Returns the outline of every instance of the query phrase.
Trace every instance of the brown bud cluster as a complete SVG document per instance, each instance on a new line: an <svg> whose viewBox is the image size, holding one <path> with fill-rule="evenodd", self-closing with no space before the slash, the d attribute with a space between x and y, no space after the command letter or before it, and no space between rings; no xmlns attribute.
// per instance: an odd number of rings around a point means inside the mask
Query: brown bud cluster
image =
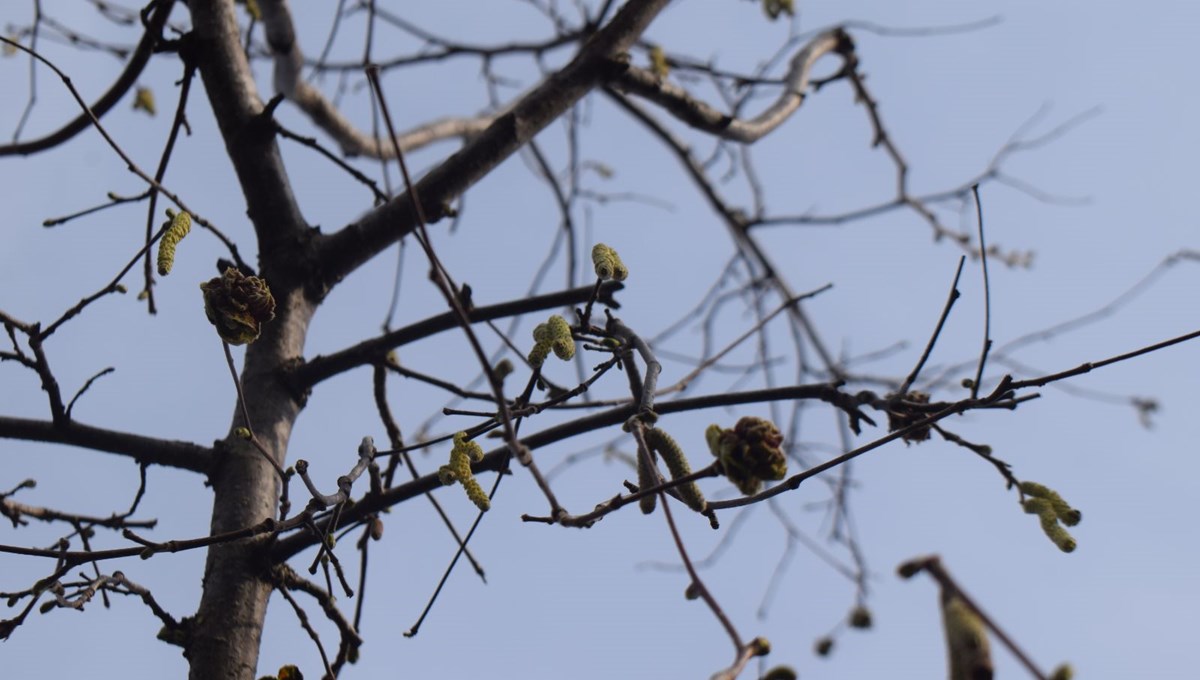
<svg viewBox="0 0 1200 680"><path fill-rule="evenodd" d="M255 276L246 276L234 267L226 268L223 275L200 284L204 299L206 316L216 328L221 338L230 344L239 345L251 343L259 337L262 325L274 319L275 302L265 281Z"/></svg>
<svg viewBox="0 0 1200 680"><path fill-rule="evenodd" d="M742 417L732 429L723 429L716 425L710 425L705 435L711 451L720 461L727 477L743 494L750 495L760 492L764 480L782 480L787 472L786 457L782 449L783 436L771 421L754 417Z"/></svg>
<svg viewBox="0 0 1200 680"><path fill-rule="evenodd" d="M907 427L928 417L929 413L899 402L889 405L888 416L890 433ZM931 433L931 427L927 425L915 429L900 437L907 443L929 440ZM912 404L928 404L931 396L927 393L913 390L903 396L903 400Z"/></svg>

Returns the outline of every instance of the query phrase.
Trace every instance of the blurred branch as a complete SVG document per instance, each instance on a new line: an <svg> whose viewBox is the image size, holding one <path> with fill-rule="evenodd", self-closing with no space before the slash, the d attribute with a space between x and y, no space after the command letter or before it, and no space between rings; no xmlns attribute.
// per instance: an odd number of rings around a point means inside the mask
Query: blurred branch
<svg viewBox="0 0 1200 680"><path fill-rule="evenodd" d="M83 113L56 131L39 139L0 146L0 156L11 155L28 155L52 148L64 143L87 128L96 119L102 117L118 103L135 83L149 61L157 44L162 40L162 31L176 0L157 0L145 25L145 31L130 60L118 78L100 98Z"/></svg>

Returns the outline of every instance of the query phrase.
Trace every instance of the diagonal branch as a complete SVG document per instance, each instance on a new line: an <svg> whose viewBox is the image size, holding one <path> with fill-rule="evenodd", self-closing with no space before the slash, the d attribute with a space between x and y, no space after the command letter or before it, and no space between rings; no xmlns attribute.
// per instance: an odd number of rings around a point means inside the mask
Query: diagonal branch
<svg viewBox="0 0 1200 680"><path fill-rule="evenodd" d="M430 224L446 216L448 204L489 173L601 83L610 81L628 68L627 61L619 59L670 0L630 0L607 25L595 34L568 65L552 74L519 101L511 111L500 116L480 135L424 177L416 186ZM374 210L357 222L317 242L325 285L330 287L400 238L414 230L416 225L410 194L405 194Z"/></svg>

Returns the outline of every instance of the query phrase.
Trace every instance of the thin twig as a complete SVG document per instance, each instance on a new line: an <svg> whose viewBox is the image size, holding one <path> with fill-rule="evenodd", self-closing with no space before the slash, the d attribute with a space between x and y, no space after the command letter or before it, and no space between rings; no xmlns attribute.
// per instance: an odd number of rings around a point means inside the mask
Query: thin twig
<svg viewBox="0 0 1200 680"><path fill-rule="evenodd" d="M326 652L318 634L309 622L307 614L301 605L291 596L286 587L280 586L275 589L292 607L302 628L305 630L316 646L324 666L327 678L335 678L336 676L332 669Z"/></svg>
<svg viewBox="0 0 1200 680"><path fill-rule="evenodd" d="M477 529L486 513L481 511L477 514L476 518L443 574L429 600L416 621L403 635L409 638L414 637L419 631L421 625L430 612L437 598L452 572L458 560L465 553L467 544ZM496 477L489 494L489 500L494 498L502 480L506 475L506 471L502 470Z"/></svg>
<svg viewBox="0 0 1200 680"><path fill-rule="evenodd" d="M977 398L988 354L992 345L990 333L990 279L988 273L988 254L984 237L983 213L979 195L979 184L974 184L972 189L977 211L977 222L984 291L984 302L985 310L983 342L975 378L971 388L971 398Z"/></svg>
<svg viewBox="0 0 1200 680"><path fill-rule="evenodd" d="M254 447L271 465L275 470L286 490L287 478L286 473L280 465L259 441L254 431L247 404L245 400L241 382L228 342L221 340L227 362L236 390L238 403L246 429L249 434L249 441Z"/></svg>
<svg viewBox="0 0 1200 680"><path fill-rule="evenodd" d="M965 256L960 256L950 292L934 330L920 358L910 374L906 378L896 393L898 397L903 397L918 377L933 349L954 304L961 294L957 287L965 261Z"/></svg>
<svg viewBox="0 0 1200 680"><path fill-rule="evenodd" d="M68 419L71 417L73 407L77 401L91 386L96 380L115 371L115 367L107 367L89 378L81 388L76 393L72 398L66 407L65 414Z"/></svg>

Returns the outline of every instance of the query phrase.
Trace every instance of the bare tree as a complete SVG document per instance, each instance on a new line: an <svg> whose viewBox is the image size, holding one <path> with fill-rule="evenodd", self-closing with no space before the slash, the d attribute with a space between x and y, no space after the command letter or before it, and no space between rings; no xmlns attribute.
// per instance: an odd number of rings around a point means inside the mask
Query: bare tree
<svg viewBox="0 0 1200 680"><path fill-rule="evenodd" d="M81 513L67 497L47 507L28 498L36 481L3 480L0 510L17 530L0 552L37 576L1 585L15 613L0 622L0 637L15 641L61 614L119 594L136 596L161 626L159 640L182 649L193 679L257 677L268 601L294 614L322 661L306 673L339 678L360 656L388 653L362 626L370 546L404 532L387 514L405 504L427 504L454 545L445 574L471 568L482 578L489 556L474 554L472 538L514 485L533 480L502 512L518 507L530 532L545 524L575 532L617 514L662 516L683 577L677 592L702 601L731 644L730 659L712 667L719 677L736 678L772 648L725 608L688 549L698 528L723 532L712 559L737 536L747 507L767 506L786 533L786 553L767 586L766 603L799 546L849 582L847 616L816 644L823 655L843 630L871 627L867 560L850 518L851 460L897 442L947 441L991 470L1057 548L1070 553L1080 515L1046 480L1040 484L946 419L974 411L1025 411L1045 386L1193 338L1195 333L1055 371L1022 370L1015 350L1075 326L996 345L988 307L988 267L1027 267L1030 251L990 246L978 189L998 182L1047 198L1006 171L1012 157L1054 141L1077 121L1019 130L979 172L934 191L919 193L867 78L857 41L887 30L854 22L786 36L754 57L757 68L729 67L650 40L670 0L523 1L501 10L528 16L531 37L448 36L423 24L403 3L359 1L293 8L286 0L155 0L138 9L92 0L60 14L34 1L30 20L10 22L6 69L28 59L30 97L8 103L21 111L13 139L0 153L14 160L100 139L106 146L105 175L107 201L82 211L68 192L69 214L46 216L55 233L139 212L140 232L112 235L124 256L97 288L69 269L53 274L77 302L25 311L12 291L41 282L5 280L3 371L24 376L23 403L41 386L40 416L0 416L0 437L112 454L137 464L139 482L129 503L102 488L111 515ZM888 344L903 337L868 338L873 355L848 355L814 305L839 281L799 286L791 258L770 245L779 228L859 222L882 216L915 220L958 259L943 302L894 290L895 299L928 333L920 349ZM864 141L889 163L886 199L826 213L773 197L752 154L817 98L837 97L871 135ZM75 377L78 347L104 336L143 350L154 382L140 386L177 410L232 409L232 416L207 445L138 420L90 425L74 415L91 400L109 399L110 367ZM1067 677L1068 671L1042 672L934 557L905 563L902 574L928 573L940 584L953 678L989 675L988 629L1037 677ZM609 120L634 128L647 158L671 161L691 188L686 200L634 182L616 190L593 138ZM352 389L371 408L341 411L338 424L360 434L308 463L292 430L331 380L368 375ZM194 476L211 488L211 525L202 535L166 534L155 523L175 509L148 501L159 467ZM982 275L982 346L936 365L929 363L958 298L968 259ZM207 555L195 611L174 611L147 581L186 552ZM705 233L671 234L672 251L652 253L661 239L647 230L662 203L703 205ZM210 114L240 196L208 192L226 180L202 176L177 158L217 145L201 133ZM516 157L541 192L470 201L480 183ZM339 193L337 225L318 228L292 178L314 174ZM812 539L780 500L817 483L827 490L822 539ZM456 103L464 64L475 70L475 111L442 112L404 130L399 123L443 97ZM395 290L364 303L337 294L373 264L395 268ZM562 492L559 473L613 459L597 497ZM748 26L794 15L788 0L728 3ZM97 55L117 56L121 69L104 88L71 76ZM325 308L358 336L325 335L313 352L314 316ZM636 281L687 277L693 298L664 297ZM137 126L155 112L171 121L151 157ZM612 236L593 224L614 209L644 225ZM41 101L50 90L71 95L73 111L50 122ZM407 631L415 636L446 581L404 585L432 597ZM558 212L535 237L527 204L545 200ZM214 407L200 387L223 359L222 402ZM726 259L706 272L693 263L727 238ZM407 74L444 68L443 85L413 85ZM324 46L306 43L308 28L331 17ZM784 679L791 670L759 661L757 674ZM882 355L907 364L903 370L869 368ZM378 333L345 320L383 317ZM834 427L809 425L822 412L832 413ZM1129 401L1146 418L1154 401ZM140 340L121 340L128 327L142 328ZM980 31L987 21L945 30ZM85 13L93 29L73 29Z"/></svg>

